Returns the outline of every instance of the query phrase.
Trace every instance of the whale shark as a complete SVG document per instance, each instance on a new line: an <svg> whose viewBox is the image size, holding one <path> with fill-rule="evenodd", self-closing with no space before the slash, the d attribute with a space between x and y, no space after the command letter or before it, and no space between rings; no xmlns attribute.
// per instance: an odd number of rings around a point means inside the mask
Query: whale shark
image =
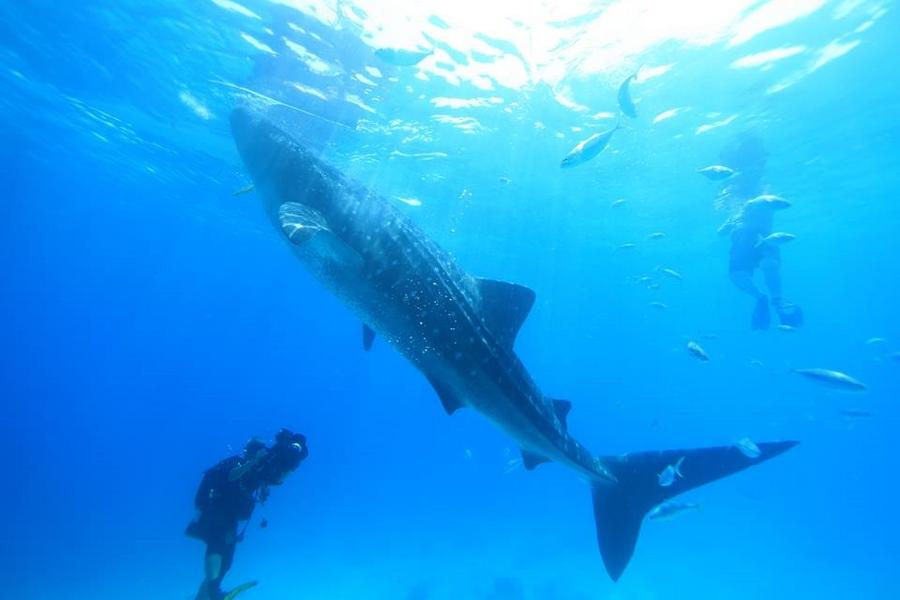
<svg viewBox="0 0 900 600"><path fill-rule="evenodd" d="M238 106L230 116L232 134L240 156L262 200L266 216L308 270L363 321L363 344L370 347L376 335L390 344L415 366L431 384L448 415L464 407L476 410L516 440L521 449L523 465L528 471L545 462L555 462L570 468L590 483L598 544L605 568L613 581L620 578L632 556L644 516L655 506L688 490L765 461L792 448L796 441L759 442L760 455L750 459L732 444L716 447L629 453L616 456L595 456L568 432L567 422L572 403L543 394L514 350L515 337L535 302L535 293L525 285L473 276L384 197L356 182L315 155L304 143L264 114ZM680 477L665 487L659 485L658 473L680 460Z"/></svg>

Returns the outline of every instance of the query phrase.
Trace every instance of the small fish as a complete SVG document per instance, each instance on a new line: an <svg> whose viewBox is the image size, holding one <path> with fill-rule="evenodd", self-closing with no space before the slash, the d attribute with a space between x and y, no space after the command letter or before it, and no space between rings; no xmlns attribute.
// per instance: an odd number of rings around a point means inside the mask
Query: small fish
<svg viewBox="0 0 900 600"><path fill-rule="evenodd" d="M810 380L823 386L838 390L860 392L866 390L866 386L861 382L850 376L841 372L827 369L817 368L809 369L793 369L794 372Z"/></svg>
<svg viewBox="0 0 900 600"><path fill-rule="evenodd" d="M254 184L250 184L233 192L231 196L235 197L239 196L253 192L255 188Z"/></svg>
<svg viewBox="0 0 900 600"><path fill-rule="evenodd" d="M655 240L661 239L666 237L666 234L662 232L655 232L648 235L648 239Z"/></svg>
<svg viewBox="0 0 900 600"><path fill-rule="evenodd" d="M701 337L702 338L706 340L716 340L719 338L718 334L712 333L705 333L707 334L702 334Z"/></svg>
<svg viewBox="0 0 900 600"><path fill-rule="evenodd" d="M508 474L519 469L522 465L522 460L518 458L512 458L507 461L503 469L503 474Z"/></svg>
<svg viewBox="0 0 900 600"><path fill-rule="evenodd" d="M681 472L681 467L685 458L683 455L675 464L666 466L658 475L658 484L662 487L669 487L679 478L683 478L683 474Z"/></svg>
<svg viewBox="0 0 900 600"><path fill-rule="evenodd" d="M614 208L621 206L626 203L627 203L627 199L621 198L615 200L611 203L611 207Z"/></svg>
<svg viewBox="0 0 900 600"><path fill-rule="evenodd" d="M649 519L659 520L669 518L686 511L699 509L700 505L696 503L673 500L658 505L651 510L648 514Z"/></svg>
<svg viewBox="0 0 900 600"><path fill-rule="evenodd" d="M756 247L758 248L764 245L780 246L794 240L796 236L792 234L783 232L774 232L762 238L757 242Z"/></svg>
<svg viewBox="0 0 900 600"><path fill-rule="evenodd" d="M656 282L652 282L647 285L647 289L651 290L655 290L660 288L660 284Z"/></svg>
<svg viewBox="0 0 900 600"><path fill-rule="evenodd" d="M433 53L433 50L423 51L418 51L405 49L385 48L376 49L374 53L380 60L395 66L407 67L414 66Z"/></svg>
<svg viewBox="0 0 900 600"><path fill-rule="evenodd" d="M735 447L744 455L749 458L754 459L759 458L761 454L760 448L748 437L745 437L735 442Z"/></svg>
<svg viewBox="0 0 900 600"><path fill-rule="evenodd" d="M652 278L650 276L644 275L636 279L637 284L638 283L648 283L652 282Z"/></svg>
<svg viewBox="0 0 900 600"><path fill-rule="evenodd" d="M856 409L843 409L839 411L841 416L847 419L866 419L871 418L875 415L871 412L866 410Z"/></svg>
<svg viewBox="0 0 900 600"><path fill-rule="evenodd" d="M636 244L632 243L624 243L617 246L618 251L619 250L626 250L636 248Z"/></svg>
<svg viewBox="0 0 900 600"><path fill-rule="evenodd" d="M613 128L593 135L576 145L562 160L560 164L561 168L571 168L584 163L592 159L601 153L609 143L613 135L621 126L618 121Z"/></svg>
<svg viewBox="0 0 900 600"><path fill-rule="evenodd" d="M761 361L757 359L750 359L749 363L750 363L751 366L762 368L764 367L764 363Z"/></svg>
<svg viewBox="0 0 900 600"><path fill-rule="evenodd" d="M873 337L866 340L865 344L869 345L880 344L886 343L888 341L884 338L880 337Z"/></svg>
<svg viewBox="0 0 900 600"><path fill-rule="evenodd" d="M683 279L682 275L678 272L670 268L662 268L658 270L664 274L674 279L682 280Z"/></svg>
<svg viewBox="0 0 900 600"><path fill-rule="evenodd" d="M755 197L745 203L745 207L766 207L775 210L780 210L788 208L792 205L790 202L778 196L769 194L763 194Z"/></svg>
<svg viewBox="0 0 900 600"><path fill-rule="evenodd" d="M661 302L655 301L654 302L650 302L649 305L650 306L659 310L665 310L669 308L667 304Z"/></svg>
<svg viewBox="0 0 900 600"><path fill-rule="evenodd" d="M785 324L781 324L777 326L777 330L788 333L792 332L797 331L797 328L793 326Z"/></svg>
<svg viewBox="0 0 900 600"><path fill-rule="evenodd" d="M464 450L464 457L468 460L472 459L473 455L472 450L468 448Z"/></svg>
<svg viewBox="0 0 900 600"><path fill-rule="evenodd" d="M708 361L711 359L709 357L702 347L698 343L694 341L690 341L687 345L687 349L690 354L702 361Z"/></svg>
<svg viewBox="0 0 900 600"><path fill-rule="evenodd" d="M618 102L621 112L631 118L636 118L637 116L636 108L631 98L630 91L630 82L636 79L637 73L634 73L625 79L621 84L618 91Z"/></svg>
<svg viewBox="0 0 900 600"><path fill-rule="evenodd" d="M508 177L502 176L500 177L499 178L499 182L506 185L508 185L513 181Z"/></svg>
<svg viewBox="0 0 900 600"><path fill-rule="evenodd" d="M726 166L718 165L713 165L698 170L697 172L711 180L716 181L729 178L735 175L736 171Z"/></svg>

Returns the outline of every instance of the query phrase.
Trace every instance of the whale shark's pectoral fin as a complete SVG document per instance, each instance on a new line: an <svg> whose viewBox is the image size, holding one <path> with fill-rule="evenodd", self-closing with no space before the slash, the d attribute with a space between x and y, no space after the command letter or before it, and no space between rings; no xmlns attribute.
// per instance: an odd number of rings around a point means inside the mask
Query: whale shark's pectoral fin
<svg viewBox="0 0 900 600"><path fill-rule="evenodd" d="M367 324L363 324L363 347L365 351L369 351L373 344L376 335L375 331L371 329Z"/></svg>
<svg viewBox="0 0 900 600"><path fill-rule="evenodd" d="M457 410L465 406L465 404L459 397L453 388L446 385L434 377L426 375L433 388L438 395L443 406L448 415L452 415Z"/></svg>
<svg viewBox="0 0 900 600"><path fill-rule="evenodd" d="M550 462L550 460L540 455L524 449L522 449L521 452L523 465L526 470L532 470L541 464Z"/></svg>
<svg viewBox="0 0 900 600"><path fill-rule="evenodd" d="M567 417L573 404L568 400L556 399L551 399L551 402L554 412L561 423L563 430L567 430Z"/></svg>
<svg viewBox="0 0 900 600"><path fill-rule="evenodd" d="M535 301L535 292L529 288L517 284L496 280L476 278L480 292L482 316L488 327L511 350L517 334Z"/></svg>

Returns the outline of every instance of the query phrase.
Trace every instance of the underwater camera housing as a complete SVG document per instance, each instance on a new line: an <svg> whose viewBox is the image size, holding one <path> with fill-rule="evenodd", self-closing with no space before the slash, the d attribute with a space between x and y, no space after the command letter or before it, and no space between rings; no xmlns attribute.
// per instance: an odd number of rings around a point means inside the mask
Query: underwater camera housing
<svg viewBox="0 0 900 600"><path fill-rule="evenodd" d="M308 450L305 436L282 428L275 437L275 442L271 448L261 468L261 476L266 481L278 484L284 476L296 469L299 465L308 455Z"/></svg>

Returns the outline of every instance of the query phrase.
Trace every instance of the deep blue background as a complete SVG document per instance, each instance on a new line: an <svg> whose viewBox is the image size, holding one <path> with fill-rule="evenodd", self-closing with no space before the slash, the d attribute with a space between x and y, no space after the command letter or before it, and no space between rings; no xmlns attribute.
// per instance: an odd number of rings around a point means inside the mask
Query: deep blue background
<svg viewBox="0 0 900 600"><path fill-rule="evenodd" d="M885 356L900 349L897 186L900 182L896 18L892 11L865 33L860 46L776 96L763 93L783 72L728 71L728 63L745 54L791 43L824 44L843 31L824 13L737 49L660 47L645 62L679 61L672 73L635 88L641 115L594 163L562 173L557 161L586 134L567 129L579 123L542 84L509 96L520 103L514 117L493 108L472 109L485 128L475 136L437 125L413 150L448 152L439 162L387 158L409 132L359 133L360 118L386 125L391 118L428 125L433 106L407 98L405 84L428 96L476 95L399 71L368 97L378 116L344 105L277 96L345 126L285 110L281 115L332 161L388 196L417 196L424 204L407 212L473 273L528 284L539 297L516 347L547 395L572 399L571 429L597 453L728 443L741 437L803 440L801 447L778 460L691 494L704 508L667 523L646 523L634 560L620 584L608 582L596 552L587 486L559 466L503 474L518 453L512 441L470 410L447 418L427 382L384 343L363 354L358 321L306 274L264 218L254 195L230 196L246 183L225 124L235 91L209 81L226 80L274 95L284 75L316 85L313 74L293 73L299 63L262 59L234 34L240 18L209 3L92 3L72 12L44 2L2 2L0 159L7 202L0 203L0 376L3 476L0 586L14 598L189 598L200 577L202 547L182 536L201 471L256 436L289 426L308 435L312 456L268 503L269 529L252 526L229 581L262 579L254 598L685 598L894 597L899 593L895 455L900 365ZM809 324L801 332L749 332L750 302L731 288L726 276L727 242L714 234L724 215L711 208L717 188L693 172L712 162L736 132L751 129L771 152L766 183L795 204L778 222L799 239L783 250L786 294L805 307ZM287 16L333 42L321 54L350 70L376 60L351 31L333 32L291 9L247 2L273 23ZM789 373L800 366L841 369L866 382L870 391L854 397L825 391ZM617 76L579 84L595 110L613 110ZM215 117L202 122L178 100L185 87L207 101ZM709 111L742 116L731 126L695 136ZM689 339L699 339L713 359L704 365L684 352ZM870 409L875 417L855 423L840 419L840 408ZM693 110L651 127L651 116L675 105ZM652 292L634 281L647 273L662 285ZM661 278L656 267L676 268L684 280ZM647 307L654 299L669 304L667 312ZM103 123L104 113L123 120L114 127Z"/></svg>

